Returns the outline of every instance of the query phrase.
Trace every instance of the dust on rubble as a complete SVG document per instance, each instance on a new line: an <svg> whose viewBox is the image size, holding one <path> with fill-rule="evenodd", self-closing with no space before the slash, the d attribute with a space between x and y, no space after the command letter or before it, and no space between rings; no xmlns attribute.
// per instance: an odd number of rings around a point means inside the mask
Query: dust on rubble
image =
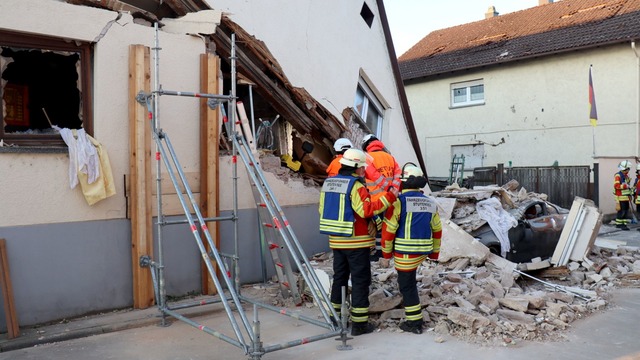
<svg viewBox="0 0 640 360"><path fill-rule="evenodd" d="M640 249L627 247L610 250L594 246L588 256L588 262L572 262L566 266L527 273L538 279L545 279L543 283L514 273L509 286L505 287L501 281L505 271L490 264L472 265L469 259L461 258L444 263L427 260L417 269L418 288L427 332L435 332L438 339L447 334L468 342L490 346L511 346L523 340L536 341L563 341L572 322L599 311L605 311L610 304L610 293L615 288L640 286ZM404 311L397 281L397 274L395 268L381 268L377 262L372 262L372 284L370 294L370 320L376 324L381 331L401 332L397 325L404 320ZM278 283L274 281L267 284L247 285L242 288L243 294L274 306L296 308L292 300L283 298ZM323 271L332 277L332 253L321 253L313 256L310 261L316 271ZM303 291L303 306L310 309L318 308L308 291ZM559 291L546 283L583 291ZM304 282L299 275L299 288L304 288ZM581 296L587 292L592 296Z"/></svg>

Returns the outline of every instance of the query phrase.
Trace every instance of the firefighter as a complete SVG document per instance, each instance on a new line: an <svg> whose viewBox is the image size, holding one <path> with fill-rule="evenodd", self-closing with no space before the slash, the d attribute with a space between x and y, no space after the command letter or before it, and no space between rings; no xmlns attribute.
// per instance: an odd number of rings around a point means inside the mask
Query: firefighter
<svg viewBox="0 0 640 360"><path fill-rule="evenodd" d="M384 144L373 134L368 134L363 138L362 145L362 149L367 153L367 169L365 175L366 185L371 195L372 200L378 199L384 191L392 187L400 190L400 181L401 171L399 166L395 159L386 149ZM378 233L376 237L375 251L370 258L371 261L376 261L382 256L380 236L379 232L382 225L382 219L380 217L375 219L378 229Z"/></svg>
<svg viewBox="0 0 640 360"><path fill-rule="evenodd" d="M614 189L613 189L617 213L615 221L617 228L624 230L630 230L627 226L627 219L626 219L630 204L630 198L632 194L632 190L630 187L630 179L628 175L631 166L629 160L623 160L618 167L618 171L614 176Z"/></svg>
<svg viewBox="0 0 640 360"><path fill-rule="evenodd" d="M400 324L400 328L405 331L417 334L421 334L423 330L423 315L417 288L416 273L419 266L427 257L434 260L438 259L442 234L442 225L437 210L435 199L424 195L421 190L427 183L422 170L412 163L406 163L402 171L402 190L397 200L386 210L382 230L382 244L383 258L379 260L382 267L388 267L392 257L398 274L398 285L403 298L405 313L405 321Z"/></svg>
<svg viewBox="0 0 640 360"><path fill-rule="evenodd" d="M339 162L343 155L346 150L353 147L353 145L349 139L345 138L337 139L333 146L336 153L332 161L326 169L327 175L329 177L337 175L340 169L341 165Z"/></svg>
<svg viewBox="0 0 640 360"><path fill-rule="evenodd" d="M636 165L636 177L634 180L633 188L635 197L636 214L640 214L640 163ZM636 230L640 231L640 227Z"/></svg>
<svg viewBox="0 0 640 360"><path fill-rule="evenodd" d="M331 289L330 300L336 312L340 313L342 298L342 287L347 287L350 275L352 284L350 313L352 325L351 335L356 336L372 332L376 327L368 321L369 293L369 287L371 283L371 271L369 259L370 250L374 245L374 238L369 231L369 223L374 215L382 213L392 203L396 200L398 193L397 189L392 189L388 192L384 192L378 200L372 202L363 180L366 164L366 155L359 149L347 149L339 161L342 165L337 176L326 178L321 191L319 204L320 220L320 232L329 235L329 244L334 256L333 267L334 275Z"/></svg>

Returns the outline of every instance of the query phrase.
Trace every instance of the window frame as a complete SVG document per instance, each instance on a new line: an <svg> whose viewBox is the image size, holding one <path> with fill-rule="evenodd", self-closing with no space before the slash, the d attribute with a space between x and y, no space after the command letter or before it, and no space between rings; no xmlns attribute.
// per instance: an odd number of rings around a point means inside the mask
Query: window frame
<svg viewBox="0 0 640 360"><path fill-rule="evenodd" d="M354 100L354 111L363 123L377 138L382 139L382 130L384 119L385 108L384 107L370 87L362 78L358 82L356 90L356 97ZM371 129L367 124L367 118L370 107L373 107L378 114L378 117L376 125L376 129ZM358 95L359 91L364 95L362 104L363 110L362 114L358 112L356 105L359 96Z"/></svg>
<svg viewBox="0 0 640 360"><path fill-rule="evenodd" d="M88 42L72 40L65 41L64 39L38 35L24 34L0 30L0 47L8 47L71 52L79 53L80 72L79 76L82 90L80 99L82 108L82 127L88 134L93 135L93 116L91 67L92 55L92 44ZM0 101L0 138L8 145L12 144L21 147L59 147L66 146L64 142L59 134L21 134L5 133L2 105ZM0 86L0 100L2 97L3 90Z"/></svg>
<svg viewBox="0 0 640 360"><path fill-rule="evenodd" d="M475 80L453 83L450 84L450 108L457 108L471 106L484 105L486 97L485 98L484 79L475 79ZM471 88L481 85L483 90L482 93L482 99L476 100L471 100ZM455 103L455 91L459 89L466 89L466 98L464 102Z"/></svg>

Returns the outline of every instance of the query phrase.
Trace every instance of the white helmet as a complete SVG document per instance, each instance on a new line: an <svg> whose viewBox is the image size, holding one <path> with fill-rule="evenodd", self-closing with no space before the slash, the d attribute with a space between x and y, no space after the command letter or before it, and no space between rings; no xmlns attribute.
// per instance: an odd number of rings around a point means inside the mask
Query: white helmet
<svg viewBox="0 0 640 360"><path fill-rule="evenodd" d="M333 146L335 151L337 152L341 152L345 151L345 150L353 147L352 143L349 139L345 138L341 138L337 139Z"/></svg>
<svg viewBox="0 0 640 360"><path fill-rule="evenodd" d="M626 160L622 160L624 161L621 161L618 167L619 170L622 171L629 170L631 166L631 165L630 161Z"/></svg>
<svg viewBox="0 0 640 360"><path fill-rule="evenodd" d="M367 144L372 141L374 140L378 140L376 136L373 134L369 134L365 136L364 137L362 140L362 146L364 150L365 149Z"/></svg>
<svg viewBox="0 0 640 360"><path fill-rule="evenodd" d="M403 166L401 180L404 181L408 180L411 176L417 177L421 177L425 175L424 174L423 172L419 167L414 164L410 162Z"/></svg>
<svg viewBox="0 0 640 360"><path fill-rule="evenodd" d="M636 171L640 171L640 163L636 165Z"/></svg>
<svg viewBox="0 0 640 360"><path fill-rule="evenodd" d="M366 166L366 156L364 152L360 150L351 148L346 150L342 157L339 161L341 164L357 168L361 167Z"/></svg>

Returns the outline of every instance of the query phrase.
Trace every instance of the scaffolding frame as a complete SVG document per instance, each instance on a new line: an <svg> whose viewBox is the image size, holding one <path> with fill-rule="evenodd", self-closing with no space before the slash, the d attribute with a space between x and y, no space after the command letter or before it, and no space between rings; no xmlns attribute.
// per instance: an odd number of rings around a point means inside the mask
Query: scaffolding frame
<svg viewBox="0 0 640 360"><path fill-rule="evenodd" d="M167 326L166 317L170 316L239 348L251 359L259 359L267 353L337 336L342 345L337 345L337 350L349 350L347 331L346 289L342 290L342 317L338 316L284 214L253 155L240 131L235 130L236 96L236 64L235 33L231 39L231 92L227 95L163 90L159 80L159 40L158 23L155 23L154 64L153 90L149 93L139 92L135 99L148 110L152 137L155 147L157 200L157 233L158 255L157 262L148 255L140 256L139 265L150 269L156 304L162 315L161 325ZM207 98L207 104L212 110L219 108L223 116L223 122L232 145L232 174L233 208L231 216L224 216L204 218L190 188L169 137L159 126L159 98L163 95ZM259 193L263 201L258 207L262 206L268 210L281 242L277 247L289 251L283 256L292 257L316 302L324 320L320 321L289 310L262 303L240 294L238 223L238 176L237 162L238 156L243 161L256 195ZM165 225L188 224L197 244L204 262L218 292L208 300L171 306L167 305L164 275L163 242L163 229ZM325 333L266 346L262 343L258 313L259 307L327 329ZM235 337L229 336L181 315L176 310L215 303L222 304L232 327ZM186 219L166 221L162 211L161 176L163 163L176 192ZM209 221L233 221L234 254L223 254L218 251L206 225ZM251 324L241 302L253 304L253 321ZM211 261L212 256L221 270L219 275ZM233 266L231 270L224 259L232 259ZM212 251L207 251L203 241L203 236ZM240 323L235 319L234 312L240 316ZM227 117L224 110L224 103L228 106ZM332 319L341 319L337 324Z"/></svg>

